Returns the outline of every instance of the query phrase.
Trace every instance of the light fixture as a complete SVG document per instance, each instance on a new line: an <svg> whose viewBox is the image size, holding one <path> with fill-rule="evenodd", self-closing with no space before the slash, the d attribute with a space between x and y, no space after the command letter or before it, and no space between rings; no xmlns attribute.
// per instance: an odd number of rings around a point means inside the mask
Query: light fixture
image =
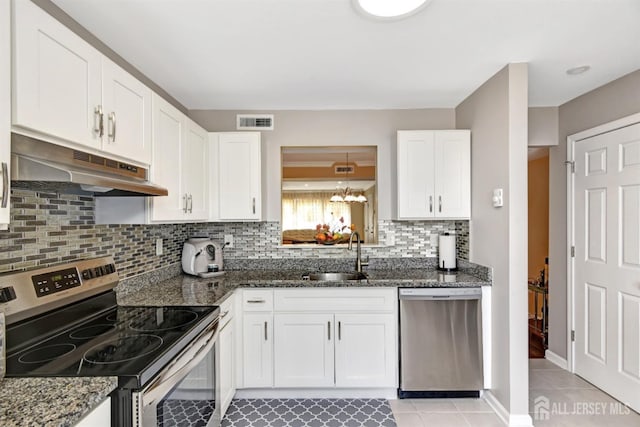
<svg viewBox="0 0 640 427"><path fill-rule="evenodd" d="M353 192L349 185L349 168L348 151L346 157L346 161L345 176L346 186L343 190L337 189L330 199L330 202L340 202L351 203L355 202L359 203L363 203L367 202L366 196L361 192L356 196ZM340 180L338 183L341 184Z"/></svg>
<svg viewBox="0 0 640 427"><path fill-rule="evenodd" d="M572 68L566 70L566 74L573 76L576 75L582 74L588 71L591 67L588 65L584 65Z"/></svg>
<svg viewBox="0 0 640 427"><path fill-rule="evenodd" d="M433 0L351 0L357 10L369 16L380 19L399 19L404 18L416 13L429 4Z"/></svg>

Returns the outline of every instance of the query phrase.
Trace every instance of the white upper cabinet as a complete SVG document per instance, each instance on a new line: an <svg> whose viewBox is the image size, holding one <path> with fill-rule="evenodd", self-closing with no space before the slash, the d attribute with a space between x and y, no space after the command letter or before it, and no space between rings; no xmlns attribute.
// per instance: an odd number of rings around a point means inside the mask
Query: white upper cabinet
<svg viewBox="0 0 640 427"><path fill-rule="evenodd" d="M103 124L104 128L102 149L107 152L147 164L151 163L151 110L152 91L143 84L110 60L103 58L102 78L103 86Z"/></svg>
<svg viewBox="0 0 640 427"><path fill-rule="evenodd" d="M234 221L258 221L262 219L262 211L261 200L262 196L261 173L261 140L259 132L226 132L210 134L210 140L212 155L210 164L215 167L210 180L213 184L211 194L211 220Z"/></svg>
<svg viewBox="0 0 640 427"><path fill-rule="evenodd" d="M153 99L153 136L154 144L150 177L155 184L167 188L169 196L159 196L150 198L150 221L168 221L182 219L186 214L186 196L183 191L182 159L185 133L185 122L182 113L173 106L154 94Z"/></svg>
<svg viewBox="0 0 640 427"><path fill-rule="evenodd" d="M207 181L208 163L208 136L207 132L194 122L187 118L185 144L183 148L182 160L183 193L187 195L187 219L196 220L207 220L209 215L208 208L209 189Z"/></svg>
<svg viewBox="0 0 640 427"><path fill-rule="evenodd" d="M11 20L10 13L10 2L3 0L0 4L0 230L6 230L10 220L10 155L11 145L10 141L11 113L11 65L10 24Z"/></svg>
<svg viewBox="0 0 640 427"><path fill-rule="evenodd" d="M14 1L14 61L13 124L41 133L97 149L101 149L100 123L102 55L90 45L30 1Z"/></svg>
<svg viewBox="0 0 640 427"><path fill-rule="evenodd" d="M151 180L158 185L166 187L170 195L150 198L151 210L150 214L152 222L159 221L187 221L204 220L208 219L208 200L207 171L208 167L207 144L207 132L162 98L153 94L153 136L154 144L151 171Z"/></svg>
<svg viewBox="0 0 640 427"><path fill-rule="evenodd" d="M466 130L428 131L398 131L397 142L397 219L470 219L470 131Z"/></svg>
<svg viewBox="0 0 640 427"><path fill-rule="evenodd" d="M118 66L58 21L29 1L14 1L14 59L13 126L44 136L52 142L66 145L72 143L103 151L138 163L149 164L151 160L151 90Z"/></svg>

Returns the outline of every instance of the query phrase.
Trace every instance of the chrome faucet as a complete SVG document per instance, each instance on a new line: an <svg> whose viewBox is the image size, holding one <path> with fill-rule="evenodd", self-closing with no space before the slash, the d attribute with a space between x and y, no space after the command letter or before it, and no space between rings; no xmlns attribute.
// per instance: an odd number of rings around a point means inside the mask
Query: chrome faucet
<svg viewBox="0 0 640 427"><path fill-rule="evenodd" d="M368 266L368 256L367 260L363 262L361 258L361 243L359 234L357 231L353 231L351 234L349 239L348 250L352 250L352 243L355 235L357 239L356 244L356 272L362 273L362 266Z"/></svg>

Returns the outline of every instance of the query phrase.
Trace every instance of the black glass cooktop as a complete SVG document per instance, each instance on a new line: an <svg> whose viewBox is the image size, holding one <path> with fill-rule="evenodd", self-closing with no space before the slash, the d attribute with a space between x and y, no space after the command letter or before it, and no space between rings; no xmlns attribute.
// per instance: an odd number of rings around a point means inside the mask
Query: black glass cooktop
<svg viewBox="0 0 640 427"><path fill-rule="evenodd" d="M139 388L177 354L192 340L209 326L217 318L218 306L129 307L115 306L98 315L78 323L73 323L74 319L66 319L72 327L49 325L49 331L58 330L50 335L31 340L35 343L27 347L9 344L6 362L6 377L68 376L119 376L119 387ZM32 321L8 331L8 341L18 343L21 335L25 337L35 329L46 331L48 318ZM74 316L72 309L67 316Z"/></svg>

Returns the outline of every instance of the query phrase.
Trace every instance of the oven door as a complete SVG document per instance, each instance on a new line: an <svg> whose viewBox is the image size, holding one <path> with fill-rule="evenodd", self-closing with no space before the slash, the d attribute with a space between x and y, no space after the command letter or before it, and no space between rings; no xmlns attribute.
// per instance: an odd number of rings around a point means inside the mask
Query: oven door
<svg viewBox="0 0 640 427"><path fill-rule="evenodd" d="M146 387L142 391L133 394L133 405L138 407L133 412L134 426L153 427L157 426L167 427L185 425L216 427L220 426L219 385L217 344L218 334L218 319L198 337L167 367Z"/></svg>

